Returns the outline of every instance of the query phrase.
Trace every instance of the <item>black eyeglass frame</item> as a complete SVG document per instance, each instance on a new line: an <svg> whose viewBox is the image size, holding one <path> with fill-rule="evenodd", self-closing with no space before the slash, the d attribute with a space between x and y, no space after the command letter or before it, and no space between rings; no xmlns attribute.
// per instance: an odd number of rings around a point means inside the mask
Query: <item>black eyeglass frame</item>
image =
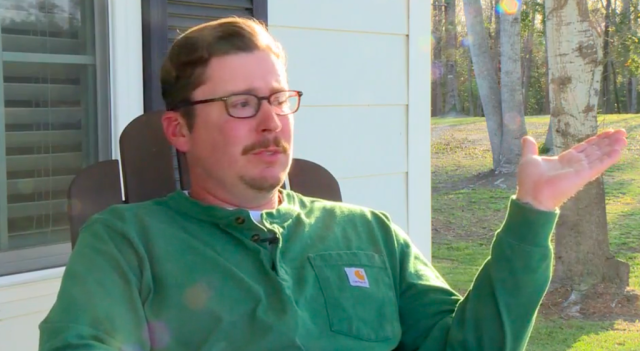
<svg viewBox="0 0 640 351"><path fill-rule="evenodd" d="M272 106L271 98L277 94L288 93L297 93L297 104L291 112L283 113L276 113L276 115L286 115L294 113L298 111L300 107L303 94L303 92L298 90L284 90L275 92L267 96L260 96L253 94L247 93L227 95L228 96L214 98L191 101L187 101L180 103L169 109L169 111L177 111L183 108L203 104L222 101L225 102L225 108L227 115L233 118L243 119L255 117L259 112L262 105L262 101L266 101ZM254 97L259 101L256 110L253 115L242 117L233 116L229 110L228 104L226 103L229 99L238 96L250 96Z"/></svg>

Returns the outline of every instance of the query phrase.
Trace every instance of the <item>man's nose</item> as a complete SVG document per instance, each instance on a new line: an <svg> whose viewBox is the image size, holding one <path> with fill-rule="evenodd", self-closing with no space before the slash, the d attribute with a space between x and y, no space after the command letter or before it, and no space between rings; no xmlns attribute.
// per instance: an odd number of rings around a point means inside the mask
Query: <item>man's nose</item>
<svg viewBox="0 0 640 351"><path fill-rule="evenodd" d="M259 127L262 132L273 131L278 131L281 129L282 125L278 115L274 111L272 106L268 100L262 100L259 106L259 109L257 117L260 122Z"/></svg>

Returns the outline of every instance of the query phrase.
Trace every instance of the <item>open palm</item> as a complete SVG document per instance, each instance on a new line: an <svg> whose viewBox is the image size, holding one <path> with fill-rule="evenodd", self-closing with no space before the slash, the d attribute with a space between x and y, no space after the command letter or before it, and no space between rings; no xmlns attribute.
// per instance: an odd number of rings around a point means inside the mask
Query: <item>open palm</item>
<svg viewBox="0 0 640 351"><path fill-rule="evenodd" d="M572 197L588 183L599 176L621 158L621 150L627 145L626 133L623 129L605 131L589 139L554 157L542 157L538 155L537 145L531 136L522 139L522 158L518 168L518 189L516 197L520 200L528 203L542 210L554 210Z"/></svg>

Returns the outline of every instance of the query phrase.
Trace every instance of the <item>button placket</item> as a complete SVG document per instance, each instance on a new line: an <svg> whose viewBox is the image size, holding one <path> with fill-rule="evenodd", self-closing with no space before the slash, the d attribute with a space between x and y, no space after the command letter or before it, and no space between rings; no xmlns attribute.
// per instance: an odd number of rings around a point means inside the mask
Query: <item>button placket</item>
<svg viewBox="0 0 640 351"><path fill-rule="evenodd" d="M262 239L262 235L258 232L264 230L260 226L256 224L251 220L248 223L246 218L241 215L237 215L233 220L234 225L235 229L232 229L232 231L244 238L249 240L256 244L260 244L260 240Z"/></svg>
<svg viewBox="0 0 640 351"><path fill-rule="evenodd" d="M278 260L279 253L282 243L282 235L281 237L282 229L270 223L265 223L266 228L269 235L278 237L279 240L274 244L269 246L269 250L271 258L271 267L274 272L278 275L280 274L279 265L279 258Z"/></svg>

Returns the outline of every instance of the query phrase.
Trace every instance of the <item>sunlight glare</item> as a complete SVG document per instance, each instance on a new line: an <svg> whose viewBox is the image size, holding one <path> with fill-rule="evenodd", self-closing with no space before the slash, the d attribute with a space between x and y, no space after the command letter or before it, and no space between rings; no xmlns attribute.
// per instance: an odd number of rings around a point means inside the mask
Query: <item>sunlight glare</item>
<svg viewBox="0 0 640 351"><path fill-rule="evenodd" d="M500 14L512 15L516 14L520 5L521 0L500 0L500 2L496 8L497 8L497 12Z"/></svg>

